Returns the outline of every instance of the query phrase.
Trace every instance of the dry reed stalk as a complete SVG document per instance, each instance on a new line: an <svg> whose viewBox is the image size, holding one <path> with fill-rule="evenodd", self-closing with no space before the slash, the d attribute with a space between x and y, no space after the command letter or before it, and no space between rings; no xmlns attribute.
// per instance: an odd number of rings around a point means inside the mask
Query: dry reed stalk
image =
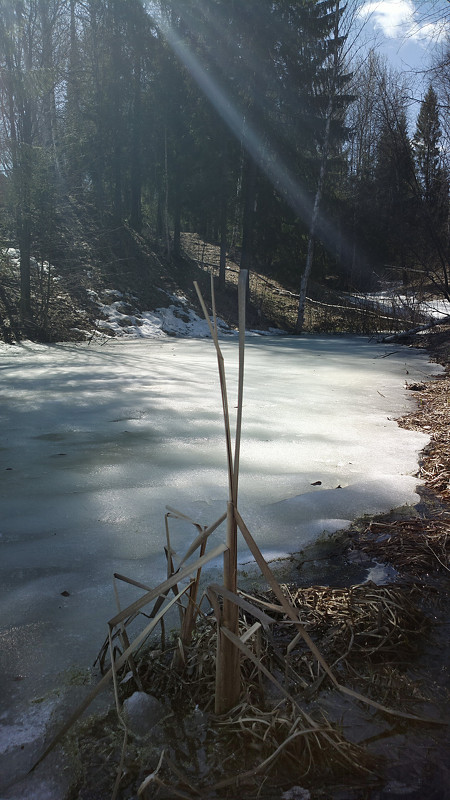
<svg viewBox="0 0 450 800"><path fill-rule="evenodd" d="M191 575L206 564L213 560L223 553L226 549L226 544L219 544L208 553L201 557L196 559L194 562L164 581L155 588L147 592L143 596L132 603L125 609L117 614L110 620L110 624L114 627L118 625L124 620L130 618L153 600L166 593L175 585Z"/></svg>
<svg viewBox="0 0 450 800"><path fill-rule="evenodd" d="M202 567L225 551L227 545L221 544L212 549L208 554L202 555L191 564L181 569L186 560L198 547L202 548L207 539L226 518L223 514L215 523L201 531L182 559L178 570L155 588L151 589L144 584L116 573L114 579L121 580L144 590L146 594L116 614L108 623L109 632L107 641L111 652L111 666L96 686L88 695L54 737L38 760L31 767L30 772L34 770L56 746L93 701L106 687L111 679L115 681L116 672L125 665L137 650L149 637L158 624L162 624L164 616L174 605L179 603L184 594L192 589L197 579L190 580L187 585L162 607L167 598L168 592L194 573L198 576ZM127 647L126 627L144 607L153 601L157 600L150 614L151 621ZM125 647L121 655L115 660L113 643L115 636L114 630L118 625ZM169 513L179 514L172 509ZM119 610L120 605L116 594Z"/></svg>
<svg viewBox="0 0 450 800"><path fill-rule="evenodd" d="M235 594L237 590L237 525L234 511L237 507L242 416L244 375L245 325L245 315L247 271L243 270L239 275L238 292L239 316L239 361L237 415L235 437L234 458L232 451L232 442L224 362L219 342L213 278L211 275L211 293L214 325L211 322L198 284L194 283L201 306L212 336L216 351L221 391L227 455L228 477L227 528L226 540L227 548L223 557L223 578L226 589ZM239 615L237 605L224 597L222 614L218 620L219 634L217 641L215 710L217 714L224 713L235 705L239 697L240 685L240 670L239 653L230 640L222 635L222 629L227 629L237 636L239 624Z"/></svg>
<svg viewBox="0 0 450 800"><path fill-rule="evenodd" d="M197 607L197 601L201 572L201 568L199 568L187 596L188 598L188 603L184 613L183 620L179 637L182 651L190 644L195 623ZM203 541L200 547L200 557L204 556L207 541ZM174 668L180 668L181 663L178 658L174 662ZM184 664L184 655L182 659Z"/></svg>
<svg viewBox="0 0 450 800"><path fill-rule="evenodd" d="M120 630L134 620L139 612L141 607L156 599L156 603L149 615L150 618L155 617L171 589L178 596L178 583L191 575L195 573L196 577L190 582L188 598L188 607L189 615L186 622L186 610L178 603L181 617L181 628L187 642L192 633L192 626L195 620L196 599L202 566L222 553L226 545L219 545L208 554L204 554L207 539L225 519L224 514L212 525L204 529L185 515L169 507L166 517L166 531L168 535L168 544L166 550L170 552L169 560L169 567L173 573L154 590L142 583L115 573L113 579L119 579L129 584L145 590L146 594L122 611L111 620L109 624L112 630L118 625ZM173 562L174 552L171 547L167 520L169 516L176 517L192 523L199 532L197 536L181 559L176 571ZM181 569L189 557L200 547L200 557L191 565ZM101 654L99 661L101 666L105 658ZM108 643L108 638L101 652L103 654ZM163 614L159 620L163 627Z"/></svg>
<svg viewBox="0 0 450 800"><path fill-rule="evenodd" d="M117 800L125 759L128 737L128 730L124 718L122 714L122 710L119 698L117 675L112 637L112 631L110 627L109 632L109 641L111 664L112 676L114 691L114 695L116 707L116 711L120 724L123 729L124 733L120 759L117 769L116 778L113 789L111 800Z"/></svg>
<svg viewBox="0 0 450 800"><path fill-rule="evenodd" d="M157 765L155 769L152 773L148 775L138 788L138 796L141 796L146 789L150 784L157 776L161 768L165 753L164 748L161 752L159 760Z"/></svg>
<svg viewBox="0 0 450 800"><path fill-rule="evenodd" d="M199 567L187 596L188 600L186 608L179 606L180 618L180 625L179 648L174 654L173 667L178 670L182 668L185 662L184 650L190 643L195 622L196 606L202 567ZM175 518L189 522L197 531L197 536L186 552L179 565L178 570L196 549L200 549L200 557L204 556L208 537L211 533L210 528L204 528L183 513L169 507L165 516L165 525L167 545L166 553L168 564L168 578L176 572L172 556L176 555L171 546L170 537L169 518ZM173 592L178 591L175 585Z"/></svg>

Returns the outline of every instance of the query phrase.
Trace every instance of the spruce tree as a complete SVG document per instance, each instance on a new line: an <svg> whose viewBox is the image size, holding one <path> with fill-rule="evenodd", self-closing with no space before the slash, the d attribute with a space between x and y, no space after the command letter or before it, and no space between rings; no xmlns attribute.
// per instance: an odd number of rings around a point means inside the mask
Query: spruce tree
<svg viewBox="0 0 450 800"><path fill-rule="evenodd" d="M432 86L430 85L421 105L417 121L416 130L413 140L413 145L418 177L423 199L435 222L440 226L446 216L447 206L446 176L441 161L441 150L440 145L441 131L437 96Z"/></svg>
<svg viewBox="0 0 450 800"><path fill-rule="evenodd" d="M415 205L414 186L415 179L412 149L407 129L407 120L405 108L401 105L387 109L378 141L375 181L376 200L378 207L379 241L379 258L382 265L400 268L405 279L405 271L410 266L409 249L414 222Z"/></svg>
<svg viewBox="0 0 450 800"><path fill-rule="evenodd" d="M449 176L442 159L440 118L437 96L431 84L420 106L413 143L417 171L419 204L419 218L417 224L418 231L421 236L420 240L419 257L426 274L446 297L450 297L450 252L448 226L449 212Z"/></svg>

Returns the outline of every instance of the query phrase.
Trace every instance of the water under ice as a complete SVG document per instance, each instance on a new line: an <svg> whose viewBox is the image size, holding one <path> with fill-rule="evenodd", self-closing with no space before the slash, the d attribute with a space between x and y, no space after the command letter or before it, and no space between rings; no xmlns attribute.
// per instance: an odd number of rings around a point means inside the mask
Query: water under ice
<svg viewBox="0 0 450 800"><path fill-rule="evenodd" d="M77 344L0 346L1 366L0 411L3 435L0 456L2 515L0 526L0 673L0 757L5 765L14 749L36 738L36 724L27 739L28 701L59 687L70 668L91 665L105 636L107 620L116 612L111 578L115 571L154 586L164 578L164 507L171 504L204 525L215 521L226 508L227 493L224 433L214 347L210 340L160 338L151 340L109 341L104 344ZM357 516L416 502L418 452L428 443L427 435L398 428L394 419L411 409L412 395L405 391L405 382L423 380L440 370L421 353L356 337L249 338L247 342L239 510L267 558L298 551L319 535L345 526ZM222 343L227 371L230 409L233 415L237 391L237 339L229 338ZM175 549L182 551L191 532L183 523L173 528ZM135 590L123 593L123 602L136 598ZM241 546L240 561L249 561L248 552Z"/></svg>

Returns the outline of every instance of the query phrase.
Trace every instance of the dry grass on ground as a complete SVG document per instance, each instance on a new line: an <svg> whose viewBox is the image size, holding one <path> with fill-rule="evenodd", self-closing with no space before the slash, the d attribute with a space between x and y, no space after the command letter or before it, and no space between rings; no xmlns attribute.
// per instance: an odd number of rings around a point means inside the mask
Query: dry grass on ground
<svg viewBox="0 0 450 800"><path fill-rule="evenodd" d="M306 304L304 329L311 333L352 333L372 335L382 332L395 332L404 329L404 319L365 307L353 304L339 292L310 280ZM270 276L251 270L249 274L249 283L251 303L256 311L256 318L253 324L278 327L287 331L295 331L298 308L298 291L291 290ZM187 260L200 269L217 277L219 272L220 250L219 246L203 241L196 233L181 233L182 251ZM226 258L226 284L228 288L237 286L239 271L238 263L231 258Z"/></svg>
<svg viewBox="0 0 450 800"><path fill-rule="evenodd" d="M410 384L408 388L417 393L417 409L398 423L402 426L412 430L419 430L430 434L432 443L425 449L420 465L419 476L425 483L429 490L433 491L441 500L450 501L450 375L448 371L442 376L426 384Z"/></svg>

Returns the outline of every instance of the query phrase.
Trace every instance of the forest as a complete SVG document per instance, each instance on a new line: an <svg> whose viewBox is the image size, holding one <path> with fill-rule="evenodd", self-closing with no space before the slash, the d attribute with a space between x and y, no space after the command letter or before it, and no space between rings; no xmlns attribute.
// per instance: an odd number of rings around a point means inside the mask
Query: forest
<svg viewBox="0 0 450 800"><path fill-rule="evenodd" d="M161 302L158 288L185 289L192 275L184 244L187 233L216 246L219 304L225 288L227 258L240 267L274 280L296 297L296 314L289 325L292 333L304 330L306 297L336 302L340 292L368 292L387 282L450 299L449 252L449 174L450 130L448 123L450 80L448 40L426 67L423 94L417 98L405 74L395 72L375 49L359 47L357 3L334 0L245 0L197 0L145 2L141 0L0 0L0 274L1 338L10 342L24 337L43 341L70 338L77 307L89 307L87 290L102 283L138 293L148 309Z"/></svg>

